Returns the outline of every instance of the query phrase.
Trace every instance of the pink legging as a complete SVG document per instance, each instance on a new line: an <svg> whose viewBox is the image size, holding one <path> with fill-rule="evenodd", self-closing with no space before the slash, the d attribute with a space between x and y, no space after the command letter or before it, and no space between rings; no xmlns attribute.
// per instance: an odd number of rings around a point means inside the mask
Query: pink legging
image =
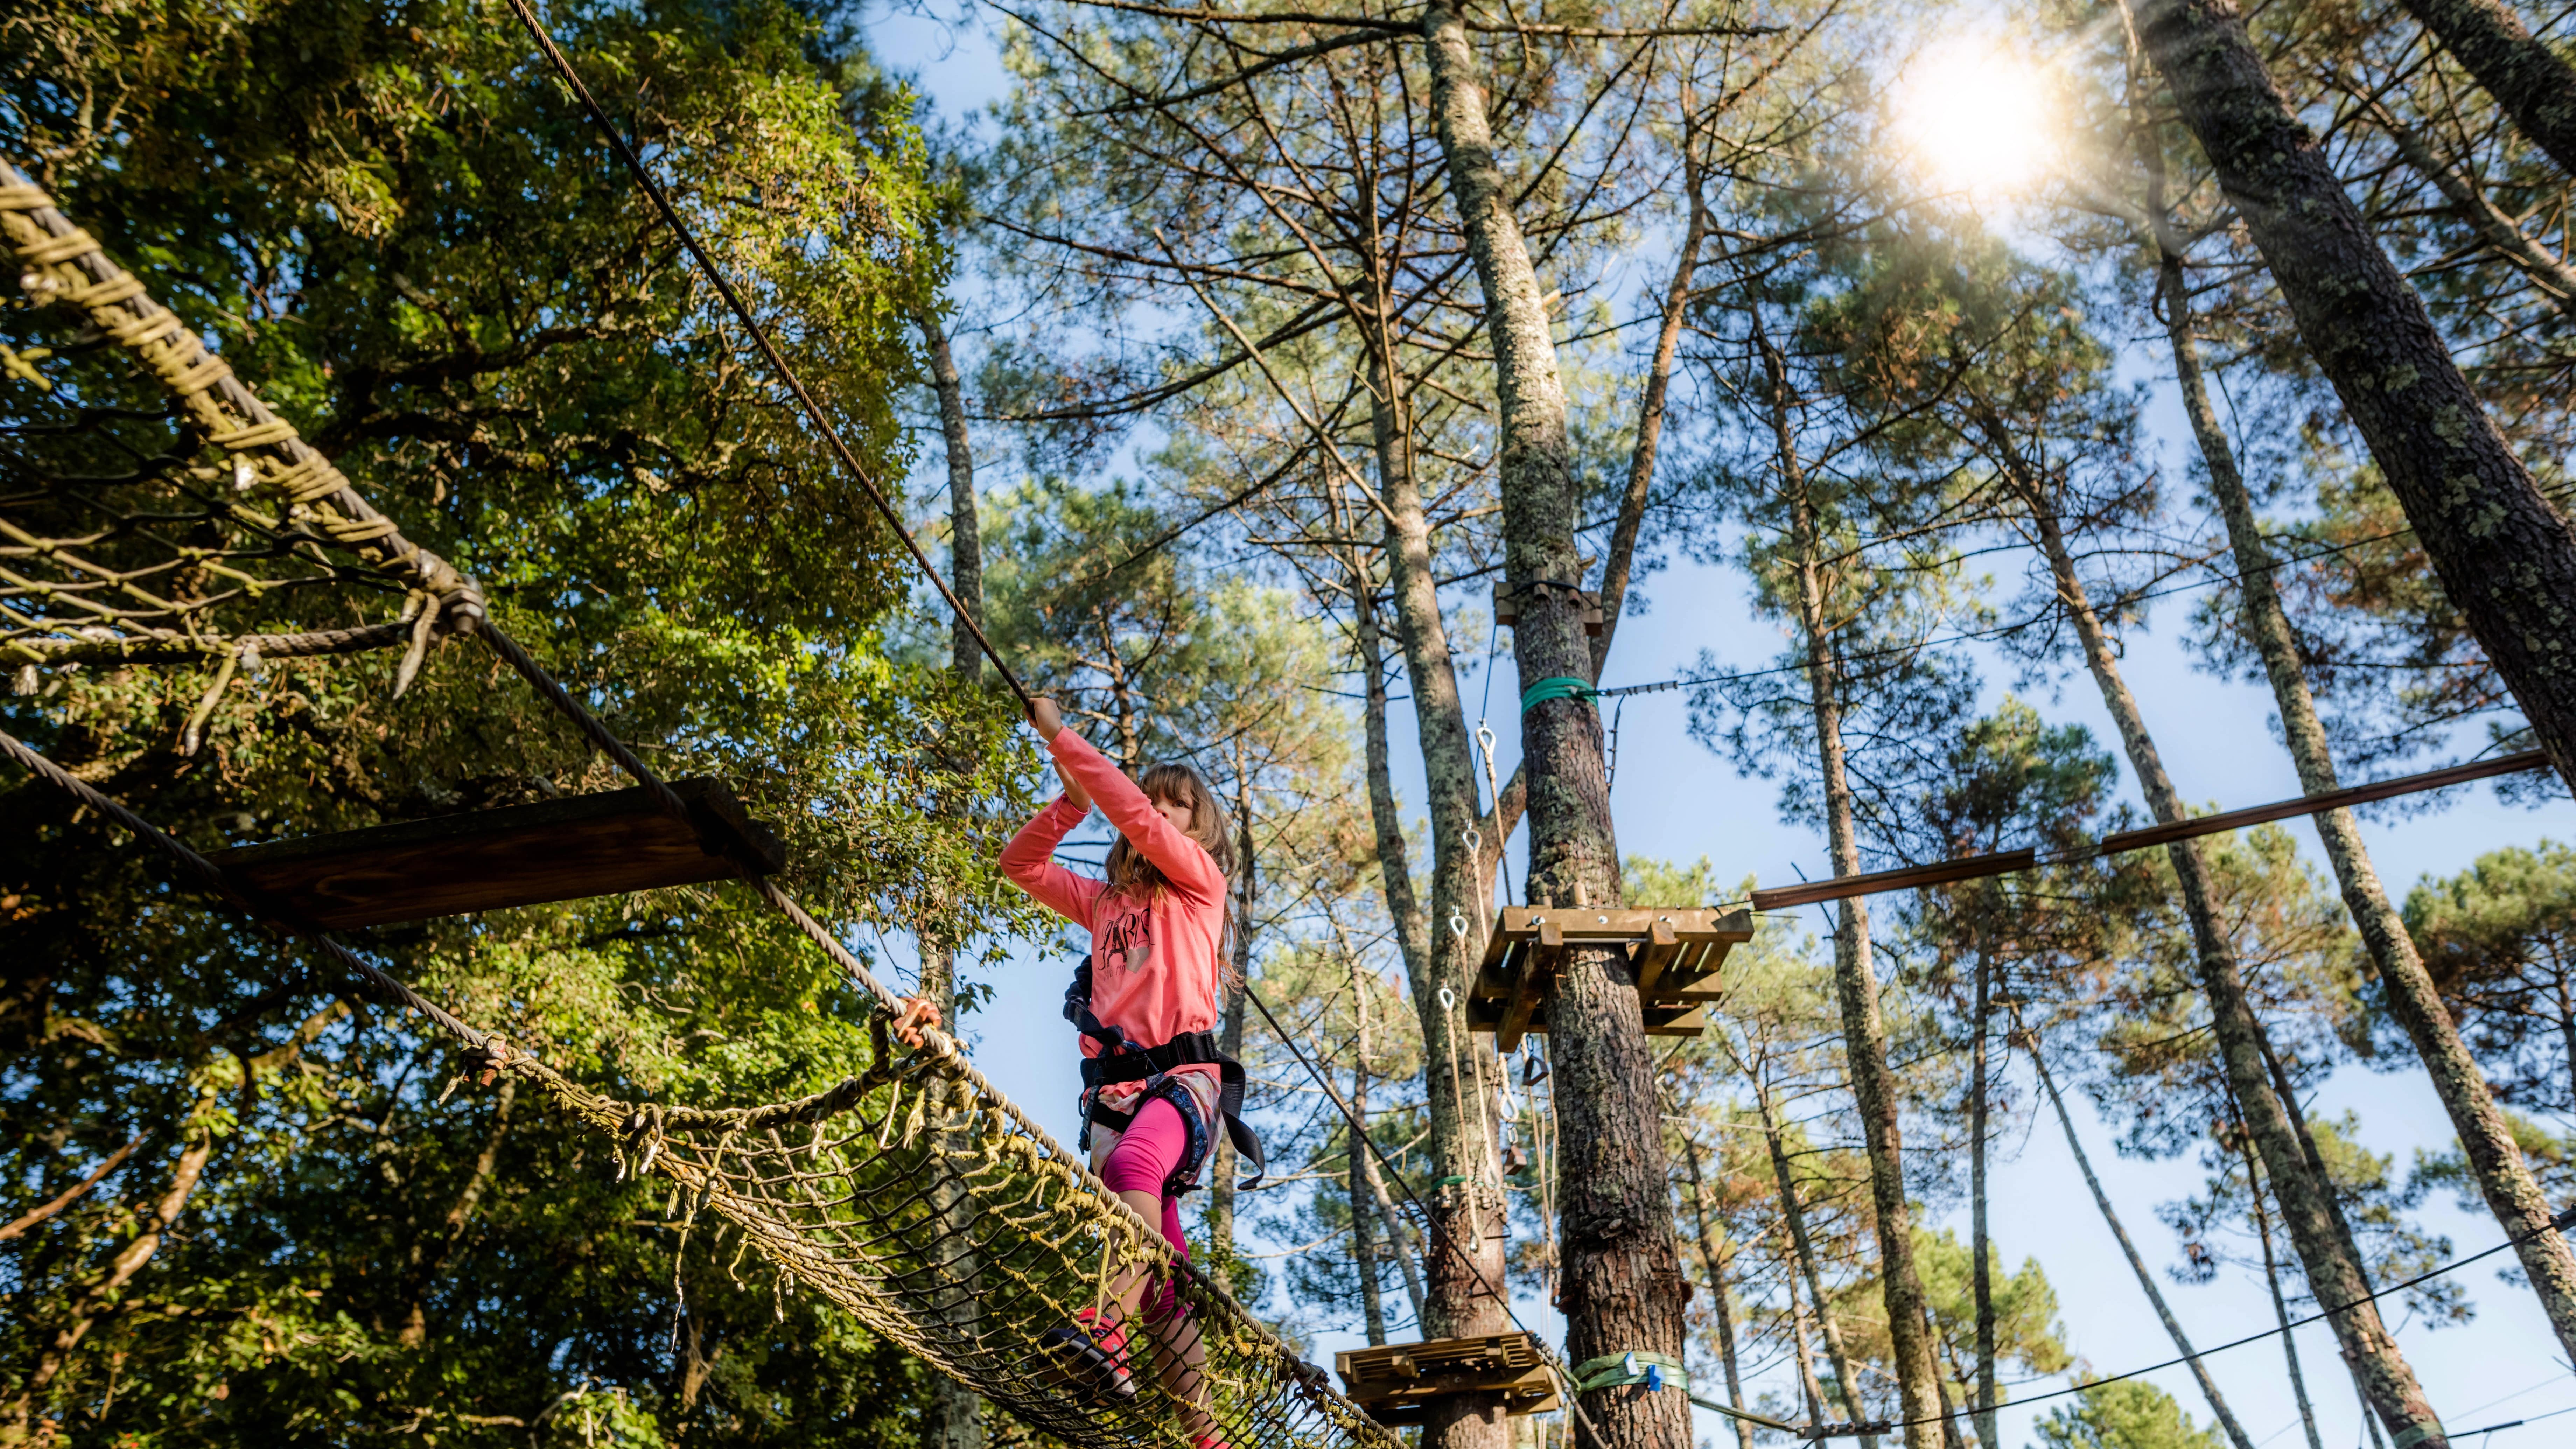
<svg viewBox="0 0 2576 1449"><path fill-rule="evenodd" d="M1163 1193L1163 1187L1187 1155L1188 1130L1174 1103L1159 1097L1145 1102L1104 1160L1099 1174L1111 1192L1145 1192L1161 1198L1161 1229L1166 1240L1186 1259L1189 1253L1176 1198ZM1179 1307L1175 1285L1157 1278L1149 1280L1143 1307L1146 1319L1158 1322L1170 1319Z"/></svg>

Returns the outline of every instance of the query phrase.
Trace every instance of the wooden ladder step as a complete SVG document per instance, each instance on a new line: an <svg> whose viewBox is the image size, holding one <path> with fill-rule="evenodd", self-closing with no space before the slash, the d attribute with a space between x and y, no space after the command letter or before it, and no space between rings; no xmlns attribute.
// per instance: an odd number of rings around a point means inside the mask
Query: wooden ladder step
<svg viewBox="0 0 2576 1449"><path fill-rule="evenodd" d="M1433 1400L1456 1393L1488 1392L1502 1395L1508 1415L1519 1416L1559 1407L1555 1384L1531 1335L1519 1332L1475 1338L1442 1340L1337 1352L1335 1365L1350 1398L1378 1422L1389 1425L1421 1422Z"/></svg>
<svg viewBox="0 0 2576 1449"><path fill-rule="evenodd" d="M327 929L342 930L772 873L786 865L784 845L773 828L748 816L726 783L709 777L670 783L690 811L686 821L664 815L642 787L229 849L211 856L238 891Z"/></svg>

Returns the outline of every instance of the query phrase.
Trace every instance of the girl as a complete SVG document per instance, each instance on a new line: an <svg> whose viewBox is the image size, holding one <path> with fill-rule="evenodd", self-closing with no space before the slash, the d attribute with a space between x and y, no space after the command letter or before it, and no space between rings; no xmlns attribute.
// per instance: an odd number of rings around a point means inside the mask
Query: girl
<svg viewBox="0 0 2576 1449"><path fill-rule="evenodd" d="M1092 934L1090 958L1067 997L1067 1015L1080 1025L1086 1087L1082 1101L1094 1172L1186 1258L1177 1194L1193 1188L1216 1126L1236 1127L1241 1071L1217 1055L1210 1032L1220 1020L1229 872L1234 864L1228 817L1196 770L1177 762L1152 766L1136 783L1065 724L1054 701L1041 697L1029 711L1065 785L1065 793L1024 826L1000 857L1004 874L1041 903ZM1138 1321L1149 1332L1159 1378L1179 1401L1200 1449L1224 1449L1204 1408L1203 1347L1172 1284L1131 1269L1112 1280L1106 1305L1047 1335L1047 1348L1064 1376L1086 1399L1124 1401L1136 1394L1127 1328ZM1057 843L1088 816L1095 803L1118 832L1102 879L1077 874L1052 862ZM902 1026L931 1014L916 1002Z"/></svg>

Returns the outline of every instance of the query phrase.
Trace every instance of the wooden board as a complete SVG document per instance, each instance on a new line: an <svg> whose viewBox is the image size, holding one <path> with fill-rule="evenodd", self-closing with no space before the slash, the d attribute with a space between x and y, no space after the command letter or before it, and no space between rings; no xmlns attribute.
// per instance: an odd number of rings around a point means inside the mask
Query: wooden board
<svg viewBox="0 0 2576 1449"><path fill-rule="evenodd" d="M1723 997L1722 965L1733 946L1750 940L1754 929L1751 911L1646 907L1599 909L1552 907L1506 907L1500 912L1466 1002L1471 1031L1495 1033L1497 1051L1515 1051L1525 1033L1546 1031L1546 1004L1553 996L1565 949L1578 946L1618 945L1629 955L1649 1035L1694 1036L1706 1025L1705 1008Z"/></svg>
<svg viewBox="0 0 2576 1449"><path fill-rule="evenodd" d="M1560 1407L1556 1386L1530 1333L1516 1333L1337 1352L1335 1368L1344 1382L1346 1395L1378 1422L1391 1425L1422 1422L1433 1399L1460 1392L1497 1392L1503 1394L1507 1413L1516 1417Z"/></svg>
<svg viewBox="0 0 2576 1449"><path fill-rule="evenodd" d="M749 818L724 782L704 778L672 782L692 817L677 821L656 809L647 791L639 788L400 823L344 833L235 848L211 857L245 896L269 901L325 929L349 929L775 872L785 866L785 848L771 827Z"/></svg>

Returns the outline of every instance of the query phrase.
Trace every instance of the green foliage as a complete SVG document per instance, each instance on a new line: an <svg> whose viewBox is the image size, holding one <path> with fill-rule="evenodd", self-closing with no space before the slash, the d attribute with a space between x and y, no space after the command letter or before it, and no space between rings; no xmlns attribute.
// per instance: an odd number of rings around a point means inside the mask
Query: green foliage
<svg viewBox="0 0 2576 1449"><path fill-rule="evenodd" d="M2533 849L2512 847L2484 854L2456 876L2423 879L2408 896L2403 915L2427 969L2498 1095L2508 1102L2563 1111L2576 1107L2576 1088L2569 1080L2576 1040L2576 903L2576 850L2545 840ZM2399 1036L2393 1024L2381 1020L2379 1036Z"/></svg>
<svg viewBox="0 0 2576 1449"><path fill-rule="evenodd" d="M2085 1389L2072 1405L2053 1407L2034 1424L2042 1449L2224 1449L2225 1441L2215 1428L2201 1429L2170 1395L2144 1380L2122 1380Z"/></svg>
<svg viewBox="0 0 2576 1449"><path fill-rule="evenodd" d="M722 774L790 841L790 887L827 921L993 937L1021 920L986 863L1027 808L1003 703L885 653L877 631L906 588L886 532L779 396L634 189L501 11L478 1L265 0L247 5L37 5L0 20L0 149L38 162L47 189L409 533L485 582L495 616L668 775ZM0 1218L52 1198L133 1137L135 1155L52 1220L0 1246L0 1437L160 1445L318 1443L400 1432L443 1444L619 1442L903 1444L914 1434L922 1370L842 1315L777 1289L760 1256L701 1235L678 1257L662 1200L530 1098L463 1080L447 1039L352 995L334 970L168 885L164 863L16 776L0 784L0 959L42 965L0 981ZM550 6L560 38L664 176L873 470L899 476L906 449L889 401L912 372L902 321L940 280L909 104L834 34L781 3ZM193 758L173 748L203 671L64 667L0 706L1 725L206 849L620 786L614 770L476 644L446 641L399 702L386 656L274 660L241 674ZM453 1010L609 1093L712 1105L818 1090L866 1062L865 999L740 888L717 885L357 932L352 942ZM111 349L69 348L59 313L5 309L0 334L55 343L51 393L0 383L10 485L58 486L166 454L184 487L199 447ZM337 591L277 590L218 612L224 630L323 628L389 618L399 603L358 578Z"/></svg>

